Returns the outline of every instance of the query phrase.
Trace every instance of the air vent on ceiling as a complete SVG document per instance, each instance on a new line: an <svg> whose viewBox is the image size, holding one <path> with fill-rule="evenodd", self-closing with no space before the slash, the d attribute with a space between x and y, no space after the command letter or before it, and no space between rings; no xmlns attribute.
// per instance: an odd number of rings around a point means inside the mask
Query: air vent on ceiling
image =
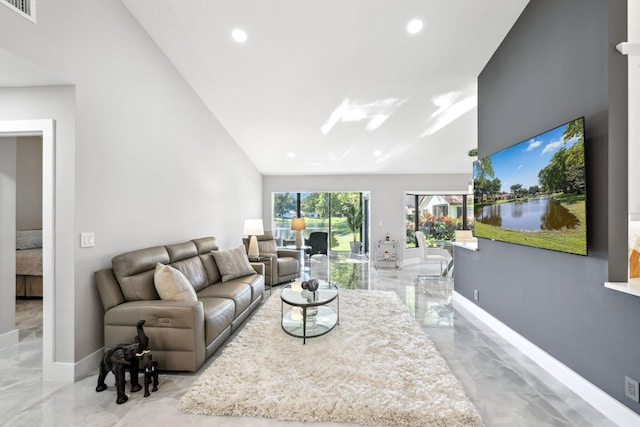
<svg viewBox="0 0 640 427"><path fill-rule="evenodd" d="M35 22L35 0L0 0L0 2L21 15Z"/></svg>

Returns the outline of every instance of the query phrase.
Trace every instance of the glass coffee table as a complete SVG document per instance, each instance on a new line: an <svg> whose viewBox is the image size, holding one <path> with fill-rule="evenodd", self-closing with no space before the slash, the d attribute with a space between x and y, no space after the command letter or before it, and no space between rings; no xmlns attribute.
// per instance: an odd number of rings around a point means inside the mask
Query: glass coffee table
<svg viewBox="0 0 640 427"><path fill-rule="evenodd" d="M306 344L306 339L323 335L331 331L339 322L339 294L337 285L321 280L318 290L313 293L301 288L301 282L296 282L283 288L281 295L281 327L289 335L303 339L303 344Z"/></svg>

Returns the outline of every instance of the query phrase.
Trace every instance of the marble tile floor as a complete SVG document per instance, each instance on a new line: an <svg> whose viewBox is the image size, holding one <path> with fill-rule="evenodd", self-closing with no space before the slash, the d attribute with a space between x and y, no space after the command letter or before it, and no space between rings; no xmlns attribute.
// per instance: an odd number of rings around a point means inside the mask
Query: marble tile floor
<svg viewBox="0 0 640 427"><path fill-rule="evenodd" d="M411 264L399 269L376 269L363 258L313 256L307 275L345 283L345 287L395 291L432 340L478 409L486 426L613 426L610 421L468 313L452 309L451 294L454 284L450 279L441 280L423 276L435 274L434 266ZM109 388L103 393L95 392L97 373L72 384L61 384L42 380L42 341L41 300L19 300L16 309L17 326L20 330L20 344L0 352L0 365L4 374L0 377L0 426L118 426L163 425L236 427L243 426L270 427L277 426L300 427L345 427L351 424L284 422L270 419L196 416L185 414L176 409L179 400L197 378L198 373L162 373L158 392L145 399L142 392L129 394L129 401L121 406L116 404L112 375L108 377ZM215 355L206 362L201 371L214 361Z"/></svg>

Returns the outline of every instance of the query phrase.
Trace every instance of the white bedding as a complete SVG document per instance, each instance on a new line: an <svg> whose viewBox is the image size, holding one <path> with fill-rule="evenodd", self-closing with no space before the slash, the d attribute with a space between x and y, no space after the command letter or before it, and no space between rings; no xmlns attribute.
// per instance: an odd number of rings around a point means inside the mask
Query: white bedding
<svg viewBox="0 0 640 427"><path fill-rule="evenodd" d="M16 275L24 275L41 276L43 275L42 260L42 248L38 249L34 249L16 250Z"/></svg>

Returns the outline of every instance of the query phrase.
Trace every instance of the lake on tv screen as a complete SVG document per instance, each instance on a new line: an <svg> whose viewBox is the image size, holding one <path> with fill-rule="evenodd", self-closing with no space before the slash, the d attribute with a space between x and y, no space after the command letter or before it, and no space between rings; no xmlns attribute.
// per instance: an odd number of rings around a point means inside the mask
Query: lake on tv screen
<svg viewBox="0 0 640 427"><path fill-rule="evenodd" d="M559 251L586 255L586 208L584 150L584 121L580 118L511 147L479 160L474 165L474 213L475 219L474 232L476 236Z"/></svg>

